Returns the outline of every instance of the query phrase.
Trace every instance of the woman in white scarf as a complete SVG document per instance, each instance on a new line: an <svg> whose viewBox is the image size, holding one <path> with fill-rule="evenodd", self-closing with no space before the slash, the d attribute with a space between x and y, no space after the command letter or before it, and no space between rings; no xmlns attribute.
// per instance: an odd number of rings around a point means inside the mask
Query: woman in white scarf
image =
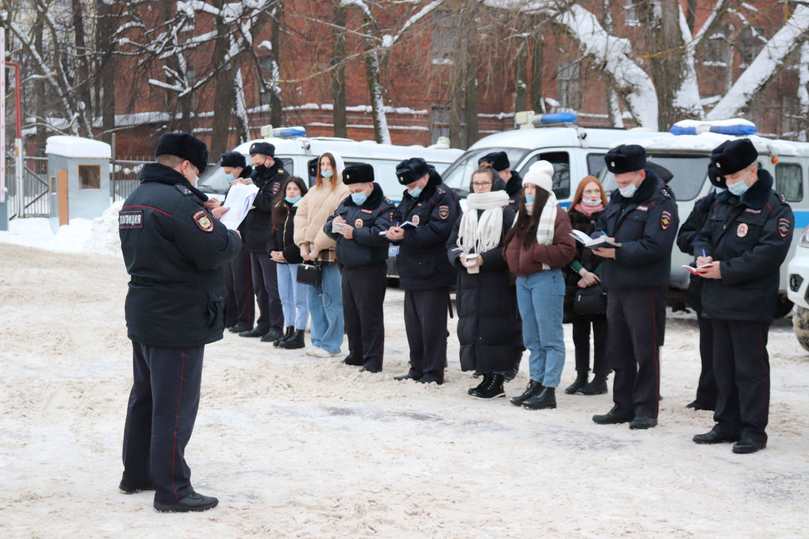
<svg viewBox="0 0 809 539"><path fill-rule="evenodd" d="M523 197L517 219L505 242L505 257L511 272L516 275L517 300L522 321L523 343L530 352L530 382L524 393L511 400L513 404L531 409L556 408L555 388L559 385L565 358L565 350L562 324L565 283L562 271L576 255L575 241L570 237L571 225L567 213L559 210L552 183L554 172L553 166L548 161L540 161L531 165L523 180Z"/></svg>
<svg viewBox="0 0 809 539"><path fill-rule="evenodd" d="M502 183L491 169L481 169L472 174L470 192L466 200L466 210L457 223L448 243L449 259L458 270L457 291L456 295L459 319L458 328L461 368L465 371L474 371L483 375L481 383L467 391L471 396L488 399L506 396L502 385L516 373L522 351L516 295L502 249L505 236L515 219L515 212L509 205L509 198Z"/></svg>

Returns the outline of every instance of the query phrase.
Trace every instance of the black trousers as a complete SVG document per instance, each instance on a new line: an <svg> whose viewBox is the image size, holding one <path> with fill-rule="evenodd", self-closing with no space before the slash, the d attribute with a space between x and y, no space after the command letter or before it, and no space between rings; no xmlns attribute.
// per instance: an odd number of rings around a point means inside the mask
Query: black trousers
<svg viewBox="0 0 809 539"><path fill-rule="evenodd" d="M386 275L387 269L385 264L355 268L341 268L343 308L346 334L348 339L349 355L346 363L364 366L366 370L374 372L381 371L383 366L384 328L383 308L387 282Z"/></svg>
<svg viewBox="0 0 809 539"><path fill-rule="evenodd" d="M713 332L712 321L702 316L698 312L698 323L700 332L699 345L701 361L701 368L695 400L704 408L715 409L717 397L717 387L713 367Z"/></svg>
<svg viewBox="0 0 809 539"><path fill-rule="evenodd" d="M204 347L180 348L164 348L145 345L133 341L133 384L129 399L124 433L123 448L124 477L133 484L141 484L151 479L155 486L155 501L159 503L174 503L191 493L190 470L184 458L185 449L192 433L198 409Z"/></svg>
<svg viewBox="0 0 809 539"><path fill-rule="evenodd" d="M447 327L449 296L449 288L441 288L426 290L406 290L404 308L405 326L410 352L410 373L420 377L428 372L440 377L447 365L446 357L448 332Z"/></svg>
<svg viewBox="0 0 809 539"><path fill-rule="evenodd" d="M282 332L283 326L283 312L278 287L276 263L270 259L267 253L251 252L250 256L253 286L259 308L259 315L256 327L265 333L274 328Z"/></svg>
<svg viewBox="0 0 809 539"><path fill-rule="evenodd" d="M606 377L609 373L609 367L606 362L607 342L607 321L605 315L596 317L575 317L572 322L572 335L575 347L575 364L577 373L588 373L590 368L590 343L591 325L594 343L593 349L594 353L593 373L597 376Z"/></svg>
<svg viewBox="0 0 809 539"><path fill-rule="evenodd" d="M621 413L645 417L657 418L659 409L660 363L659 349L662 344L665 327L665 288L644 288L642 289L622 289L608 291L607 317L608 323L608 362L615 372L613 390L613 400Z"/></svg>
<svg viewBox="0 0 809 539"><path fill-rule="evenodd" d="M255 317L255 302L252 281L252 274L249 250L243 247L238 256L225 266L225 285L226 290L225 301L225 326L229 327L238 324L242 324L252 329Z"/></svg>
<svg viewBox="0 0 809 539"><path fill-rule="evenodd" d="M718 390L718 395L714 417L720 429L729 434L739 434L743 437L765 442L767 438L765 431L768 421L770 390L770 370L767 346L769 323L757 321L744 321L712 320L714 372Z"/></svg>

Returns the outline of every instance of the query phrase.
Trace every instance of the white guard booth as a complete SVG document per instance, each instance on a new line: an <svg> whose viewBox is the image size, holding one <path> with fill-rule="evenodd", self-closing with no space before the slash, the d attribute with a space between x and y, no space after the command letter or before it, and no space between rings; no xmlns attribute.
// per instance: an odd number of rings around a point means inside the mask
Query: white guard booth
<svg viewBox="0 0 809 539"><path fill-rule="evenodd" d="M110 205L110 170L111 148L109 144L95 140L71 136L52 136L47 139L46 152L48 159L48 173L50 188L52 224L57 226L67 224L71 218L93 219L100 216Z"/></svg>

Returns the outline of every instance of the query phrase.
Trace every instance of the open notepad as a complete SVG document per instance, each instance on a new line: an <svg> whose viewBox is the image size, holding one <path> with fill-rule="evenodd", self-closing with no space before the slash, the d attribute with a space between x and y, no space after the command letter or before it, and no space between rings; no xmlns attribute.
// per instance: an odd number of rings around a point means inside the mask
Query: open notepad
<svg viewBox="0 0 809 539"><path fill-rule="evenodd" d="M602 247L617 248L621 247L621 243L615 241L604 235L594 239L587 234L578 230L574 230L569 234L578 242L588 248L593 249Z"/></svg>
<svg viewBox="0 0 809 539"><path fill-rule="evenodd" d="M414 227L418 226L410 221L406 221L406 222L400 224L399 227L405 229L412 228L416 228ZM388 230L384 230L379 232L379 235L382 236L386 235L387 231Z"/></svg>
<svg viewBox="0 0 809 539"><path fill-rule="evenodd" d="M252 184L247 185L239 183L235 183L229 190L224 204L229 210L221 217L220 222L231 230L236 230L245 218L252 206L258 190L256 186Z"/></svg>

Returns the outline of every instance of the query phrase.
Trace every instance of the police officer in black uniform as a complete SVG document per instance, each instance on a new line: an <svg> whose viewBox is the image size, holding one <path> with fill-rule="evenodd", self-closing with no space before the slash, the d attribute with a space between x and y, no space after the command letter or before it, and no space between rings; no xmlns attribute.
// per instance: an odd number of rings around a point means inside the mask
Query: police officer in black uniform
<svg viewBox="0 0 809 539"><path fill-rule="evenodd" d="M405 324L410 352L410 368L407 374L396 379L412 379L424 383L443 384L447 344L447 318L449 303L449 290L455 281L455 272L446 255L446 244L460 211L457 195L443 183L439 174L421 158L410 158L399 163L396 172L399 182L407 187L397 211L398 224L388 229L387 238L400 246L397 262L401 288L405 290Z"/></svg>
<svg viewBox="0 0 809 539"><path fill-rule="evenodd" d="M126 200L119 214L119 231L124 262L131 278L125 304L126 324L133 348L133 384L129 399L123 443L124 473L119 488L126 493L155 489L154 506L157 510L171 512L201 511L215 507L219 500L195 492L190 483L190 470L184 458L185 448L190 438L198 410L204 345L222 339L224 324L224 292L223 267L240 252L241 242L238 232L230 231L217 220L225 210L221 207L208 211L213 205L194 185L207 164L207 149L204 143L186 133L172 133L161 136L156 151L156 162L145 165L140 174L141 184Z"/></svg>
<svg viewBox="0 0 809 539"><path fill-rule="evenodd" d="M244 219L245 241L250 251L253 284L260 311L256 327L239 335L245 337L261 337L262 342L278 342L283 336L283 315L280 297L278 290L276 263L270 258L269 253L274 250L279 250L272 233L272 211L275 199L288 177L280 163L274 159L275 146L266 142L257 142L252 144L249 151L253 165L252 181L259 189L254 201L253 207Z"/></svg>
<svg viewBox="0 0 809 539"><path fill-rule="evenodd" d="M522 179L518 172L511 169L509 159L505 151L499 151L487 154L480 158L478 162L479 167L489 167L494 169L505 186L504 189L508 195L510 200L509 205L515 211L519 209L519 201L522 188Z"/></svg>
<svg viewBox="0 0 809 539"><path fill-rule="evenodd" d="M631 429L647 429L657 425L660 377L659 350L663 343L665 327L665 297L670 275L671 252L678 225L677 207L671 191L652 171L645 169L647 152L639 145L621 145L609 151L605 158L608 169L614 174L618 188L612 194L595 228L622 245L617 248L597 248L592 253L604 259L602 280L607 290L608 347L607 352L608 362L615 372L613 391L614 406L607 414L594 416L593 421L600 425L630 422Z"/></svg>
<svg viewBox="0 0 809 539"><path fill-rule="evenodd" d="M239 254L225 269L226 300L225 307L225 326L230 332L238 333L252 330L255 316L255 305L249 251L244 243ZM220 159L220 165L232 185L237 182L246 183L251 183L252 167L248 166L244 155L239 152L225 152ZM244 222L239 227L240 233L244 234Z"/></svg>
<svg viewBox="0 0 809 539"><path fill-rule="evenodd" d="M346 167L342 172L343 182L351 192L326 222L324 229L327 235L336 240L336 249L342 275L342 291L345 328L348 340L349 354L343 361L349 365L362 366L362 371L374 373L381 372L383 365L384 333L383 306L387 281L388 241L384 234L393 224L395 217L395 206L386 199L380 186L375 182L373 166L365 164L355 164Z"/></svg>
<svg viewBox="0 0 809 539"><path fill-rule="evenodd" d="M732 452L743 454L751 453L766 448L770 390L769 359L766 348L769 328L775 313L778 299L779 269L789 251L794 223L792 211L784 199L773 191L773 177L766 171L759 168L757 151L749 138L725 142L713 151L708 175L727 185L728 196L719 196L712 206L705 225L694 242L696 250L705 254L697 258L697 271L703 280L702 299L703 315L711 319L713 330L714 373L717 381L718 395L714 417L716 424L711 431L694 437L694 442L700 444L735 442Z"/></svg>

